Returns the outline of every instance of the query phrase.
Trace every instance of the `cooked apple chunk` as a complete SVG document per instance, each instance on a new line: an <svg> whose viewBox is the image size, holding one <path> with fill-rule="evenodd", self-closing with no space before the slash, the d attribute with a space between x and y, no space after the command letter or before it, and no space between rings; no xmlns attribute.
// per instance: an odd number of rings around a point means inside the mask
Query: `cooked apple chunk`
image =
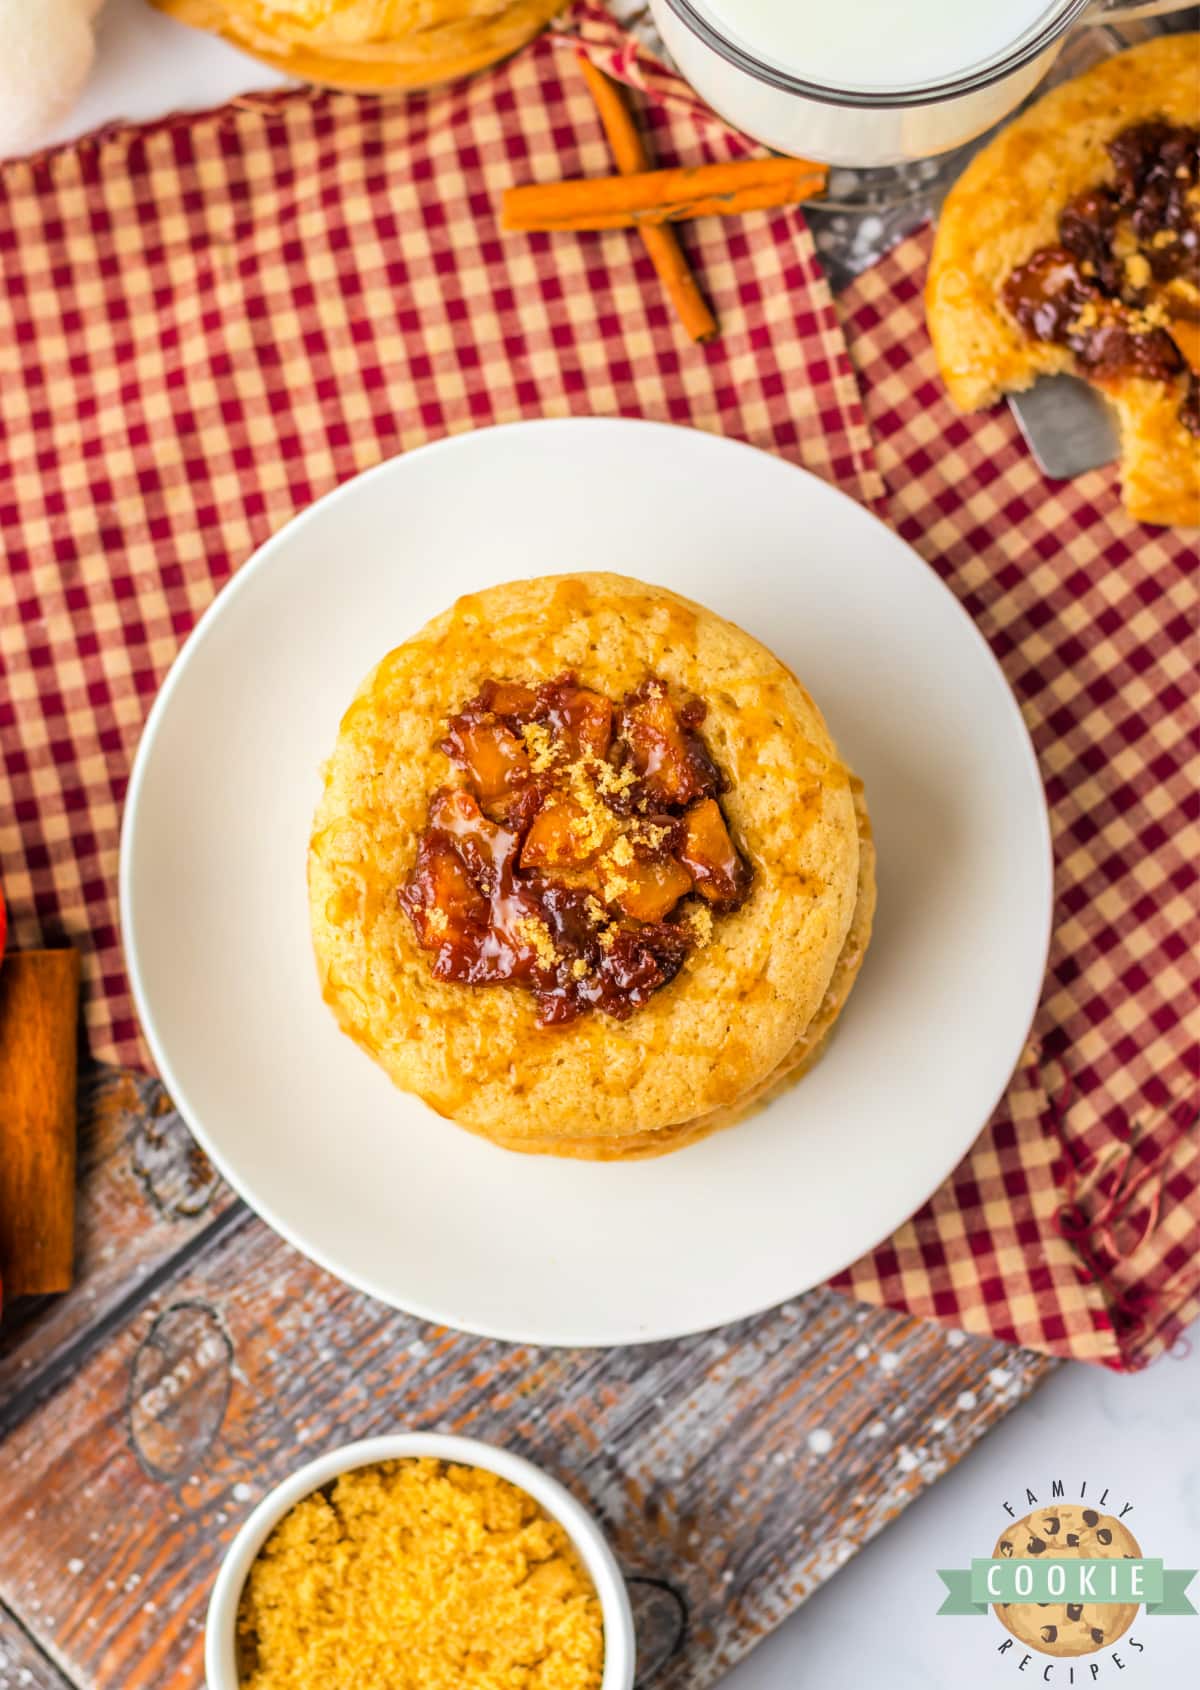
<svg viewBox="0 0 1200 1690"><path fill-rule="evenodd" d="M541 809L535 817L526 836L520 859L521 869L572 866L581 866L595 855L580 842L586 819L582 807L571 798L564 798Z"/></svg>
<svg viewBox="0 0 1200 1690"><path fill-rule="evenodd" d="M621 731L632 749L633 765L648 796L667 806L681 806L703 796L714 796L723 790L723 780L697 735L684 725L672 704L662 681L650 680L627 699L622 712Z"/></svg>
<svg viewBox="0 0 1200 1690"><path fill-rule="evenodd" d="M636 860L602 877L605 895L630 919L648 923L660 921L692 887L691 874L679 863L669 857L648 861Z"/></svg>
<svg viewBox="0 0 1200 1690"><path fill-rule="evenodd" d="M613 728L613 707L610 700L597 692L564 681L542 688L545 718L559 742L565 749L569 761L585 754L604 759L611 744Z"/></svg>
<svg viewBox="0 0 1200 1690"><path fill-rule="evenodd" d="M687 811L683 819L684 840L678 856L694 878L697 891L711 904L726 905L740 901L748 885L749 873L747 865L734 846L718 803L711 798L702 800Z"/></svg>
<svg viewBox="0 0 1200 1690"><path fill-rule="evenodd" d="M461 858L450 839L441 833L429 832L422 838L412 876L401 896L418 930L421 943L431 949L459 942L472 926L486 926L489 906L472 881Z"/></svg>
<svg viewBox="0 0 1200 1690"><path fill-rule="evenodd" d="M444 747L447 754L467 776L482 805L495 804L529 779L529 761L523 742L501 722L494 720L473 721L457 718L450 723Z"/></svg>

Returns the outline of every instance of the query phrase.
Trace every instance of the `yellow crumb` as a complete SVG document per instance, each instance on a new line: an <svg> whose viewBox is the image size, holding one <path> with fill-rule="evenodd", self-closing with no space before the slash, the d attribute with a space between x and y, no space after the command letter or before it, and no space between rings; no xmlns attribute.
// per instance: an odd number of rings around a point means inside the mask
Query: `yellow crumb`
<svg viewBox="0 0 1200 1690"><path fill-rule="evenodd" d="M588 974L588 963L582 958L576 958L571 965L571 972L574 979L581 980Z"/></svg>
<svg viewBox="0 0 1200 1690"><path fill-rule="evenodd" d="M274 1530L249 1571L238 1614L239 1679L243 1690L432 1690L600 1690L605 1653L600 1603L565 1531L522 1490L481 1469L423 1459L386 1462L342 1475L329 1495L320 1491L298 1503Z"/></svg>
<svg viewBox="0 0 1200 1690"><path fill-rule="evenodd" d="M611 951L618 935L619 927L615 923L603 929L598 936L601 947L606 953Z"/></svg>
<svg viewBox="0 0 1200 1690"><path fill-rule="evenodd" d="M1111 250L1114 257L1123 260L1138 250L1138 238L1129 219L1121 219L1114 229L1111 239Z"/></svg>
<svg viewBox="0 0 1200 1690"><path fill-rule="evenodd" d="M598 758L590 758L589 768L598 790L606 796L612 796L627 791L635 782L637 777L633 769L628 765L618 770L612 768L610 764Z"/></svg>
<svg viewBox="0 0 1200 1690"><path fill-rule="evenodd" d="M1128 256L1124 261L1124 275L1127 285L1136 290L1142 290L1150 283L1152 274L1148 260L1143 253L1137 252Z"/></svg>
<svg viewBox="0 0 1200 1690"><path fill-rule="evenodd" d="M710 910L704 905L695 905L687 910L685 919L696 947L703 948L711 940L713 929L713 918Z"/></svg>
<svg viewBox="0 0 1200 1690"><path fill-rule="evenodd" d="M614 819L611 813L598 797L592 778L590 761L582 760L569 765L564 774L571 795L582 814L571 820L570 831L583 856L592 856L603 847L613 827Z"/></svg>
<svg viewBox="0 0 1200 1690"><path fill-rule="evenodd" d="M544 922L532 916L521 916L514 925L518 936L535 951L539 963L546 968L552 968L557 964L559 957L548 928Z"/></svg>
<svg viewBox="0 0 1200 1690"><path fill-rule="evenodd" d="M579 860L585 859L593 854L603 845L606 834L602 825L594 815L587 814L571 818L568 825L571 836L578 849Z"/></svg>
<svg viewBox="0 0 1200 1690"><path fill-rule="evenodd" d="M634 852L629 838L622 834L614 843L606 859L618 867L628 867L634 860Z"/></svg>
<svg viewBox="0 0 1200 1690"><path fill-rule="evenodd" d="M448 917L445 910L436 905L429 905L426 909L424 915L425 924L429 931L436 936L443 936L448 930Z"/></svg>
<svg viewBox="0 0 1200 1690"><path fill-rule="evenodd" d="M607 915L603 905L597 898L589 894L585 901L585 911L592 926L600 926L606 921Z"/></svg>
<svg viewBox="0 0 1200 1690"><path fill-rule="evenodd" d="M555 750L552 736L544 724L534 722L523 724L521 731L533 773L543 773L551 767L555 759Z"/></svg>
<svg viewBox="0 0 1200 1690"><path fill-rule="evenodd" d="M598 864L604 896L610 904L616 902L623 896L632 890L632 882L615 868L610 858L606 856Z"/></svg>

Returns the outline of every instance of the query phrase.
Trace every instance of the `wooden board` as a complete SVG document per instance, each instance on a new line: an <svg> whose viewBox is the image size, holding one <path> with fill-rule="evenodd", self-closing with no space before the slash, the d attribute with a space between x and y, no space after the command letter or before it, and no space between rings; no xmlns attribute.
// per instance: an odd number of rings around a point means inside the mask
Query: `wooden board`
<svg viewBox="0 0 1200 1690"><path fill-rule="evenodd" d="M15 1616L0 1606L0 1690L71 1690L71 1686L23 1629Z"/></svg>
<svg viewBox="0 0 1200 1690"><path fill-rule="evenodd" d="M640 1683L661 1690L708 1686L1030 1391L1053 1365L1047 1358L969 1338L818 1290L750 1321L680 1342L605 1351L544 1350L489 1342L430 1326L349 1289L289 1249L220 1186L156 1084L111 1072L85 1077L79 1284L65 1299L20 1310L0 1349L0 1423L8 1428L0 1471L0 1639L31 1640L77 1690L200 1690L203 1614L214 1571L239 1522L266 1488L310 1456L349 1439L398 1428L443 1428L499 1441L543 1463L601 1515L632 1586L641 1631Z"/></svg>
<svg viewBox="0 0 1200 1690"><path fill-rule="evenodd" d="M190 1243L222 1223L239 1204L218 1178L156 1081L114 1069L90 1068L81 1075L79 1088L78 1171L80 1194L76 1217L76 1289L67 1297L22 1300L6 1311L0 1330L0 1434L75 1365L81 1355L98 1343L126 1300L144 1298Z"/></svg>

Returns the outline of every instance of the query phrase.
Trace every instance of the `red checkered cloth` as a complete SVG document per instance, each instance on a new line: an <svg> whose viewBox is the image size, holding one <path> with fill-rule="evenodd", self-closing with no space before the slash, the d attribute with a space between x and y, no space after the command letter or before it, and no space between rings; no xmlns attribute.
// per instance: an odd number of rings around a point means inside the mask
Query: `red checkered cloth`
<svg viewBox="0 0 1200 1690"><path fill-rule="evenodd" d="M219 586L288 516L350 475L430 437L523 416L606 413L652 416L733 434L800 462L871 504L884 493L844 340L801 217L786 211L689 227L686 238L724 329L717 343L695 348L680 333L635 235L500 237L496 197L509 182L611 170L607 145L573 58L581 47L642 91L651 147L662 162L734 157L750 149L591 5L515 59L462 86L406 101L304 91L244 100L215 113L105 134L0 171L0 527L0 750L13 801L0 811L0 871L20 944L68 937L86 953L88 1033L96 1056L145 1066L120 954L115 903L119 810L143 717L178 647ZM1060 846L1060 918L1052 980L1032 1060L971 1156L918 1217L839 1280L859 1295L1058 1353L1134 1366L1170 1340L1197 1301L1197 1146L1187 1140L1188 867L1182 841L1189 592L1181 541L1124 523L1104 475L1058 490L1042 483L1003 416L960 422L949 415L931 367L916 293L923 252L910 245L858 285L849 309L898 524L966 600L1009 671L1043 754Z"/></svg>
<svg viewBox="0 0 1200 1690"><path fill-rule="evenodd" d="M723 330L711 346L688 343L636 234L501 236L495 215L501 190L514 182L612 172L612 158L576 59L581 45L646 91L643 114L653 153L663 163L727 159L751 150L670 74L641 60L631 40L598 8L578 6L558 29L494 71L428 96L379 98L305 90L235 102L219 111L103 134L0 170L0 529L0 750L12 797L0 810L0 869L18 945L66 937L84 950L87 1030L96 1057L147 1066L124 971L115 905L119 815L133 753L150 703L184 638L223 582L287 518L358 471L440 435L524 417L631 413L730 434L792 459L867 500L882 494L840 324L803 218L791 211L707 222L685 236Z"/></svg>
<svg viewBox="0 0 1200 1690"><path fill-rule="evenodd" d="M1196 671L1200 576L1197 533L1141 527L1123 513L1111 467L1059 483L1043 478L1006 407L963 419L947 401L924 324L922 290L931 240L927 232L909 239L854 284L840 303L887 486L890 520L960 598L990 643L1019 701L1039 756L1051 811L1056 861L1056 921L1048 977L1026 1060L993 1120L960 1168L904 1228L835 1281L856 1295L1043 1350L1132 1369L1150 1362L1200 1311L1200 1133L1197 1129L1200 1034L1200 694Z"/></svg>

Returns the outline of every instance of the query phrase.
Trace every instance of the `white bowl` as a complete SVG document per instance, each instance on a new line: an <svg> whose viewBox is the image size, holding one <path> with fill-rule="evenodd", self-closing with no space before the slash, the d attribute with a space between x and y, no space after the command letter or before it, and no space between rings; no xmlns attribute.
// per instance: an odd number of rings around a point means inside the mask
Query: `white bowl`
<svg viewBox="0 0 1200 1690"><path fill-rule="evenodd" d="M218 1572L207 1614L205 1657L207 1690L240 1690L236 1659L236 1620L242 1589L251 1565L275 1526L296 1503L349 1470L389 1460L427 1456L492 1472L528 1493L568 1534L590 1576L601 1604L604 1629L605 1656L601 1690L633 1690L635 1667L635 1644L632 1612L625 1584L612 1552L596 1522L559 1482L522 1457L473 1439L430 1433L412 1433L376 1437L337 1448L310 1462L270 1491L250 1514L231 1545Z"/></svg>

